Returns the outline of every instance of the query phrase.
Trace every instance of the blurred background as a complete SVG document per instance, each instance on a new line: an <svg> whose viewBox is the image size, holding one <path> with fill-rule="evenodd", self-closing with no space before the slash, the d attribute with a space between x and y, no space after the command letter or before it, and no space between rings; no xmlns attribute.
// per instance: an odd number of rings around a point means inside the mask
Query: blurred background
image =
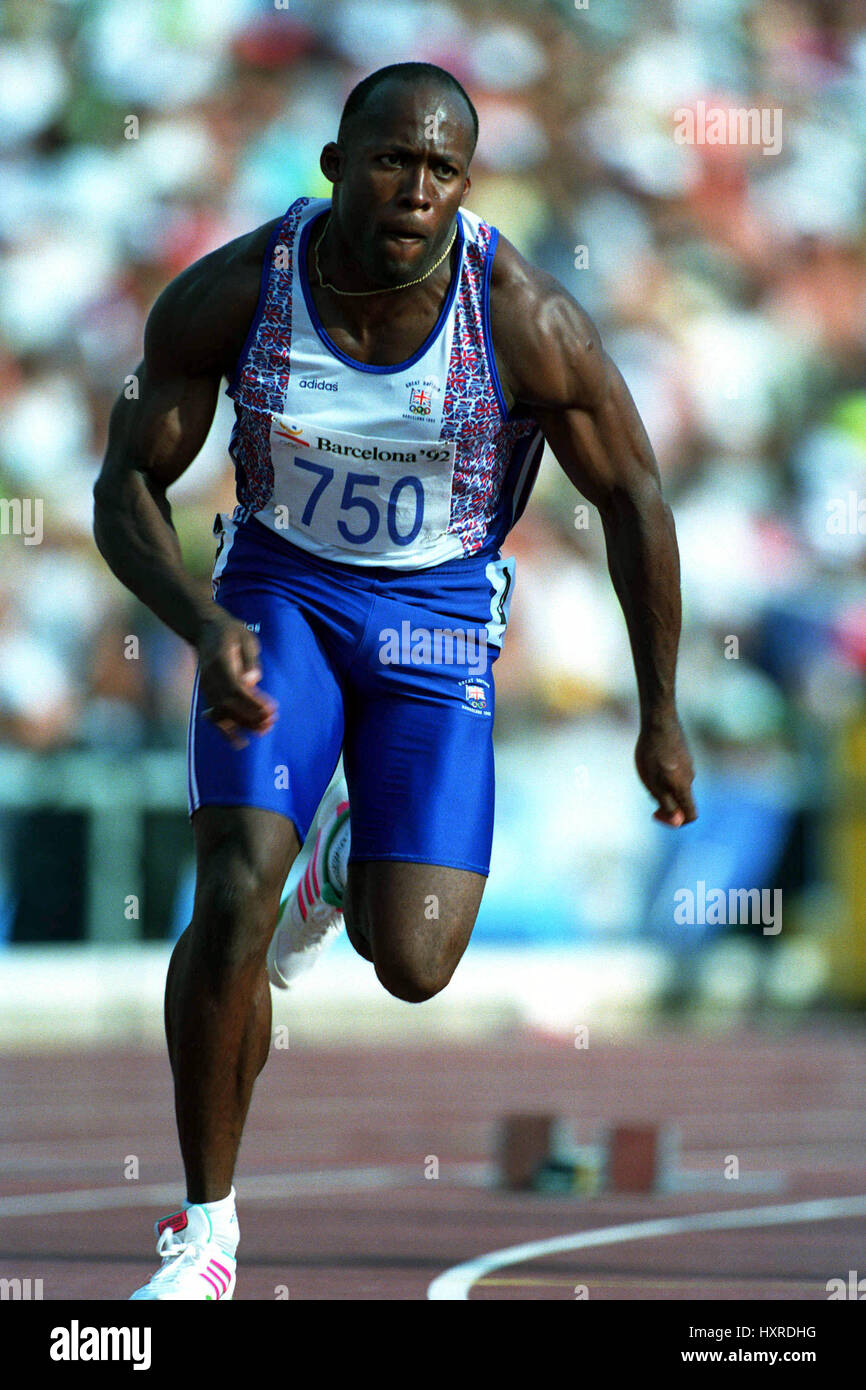
<svg viewBox="0 0 866 1390"><path fill-rule="evenodd" d="M601 523L547 456L528 510L503 553L517 556L517 582L504 654L497 664L497 809L493 865L473 945L434 1017L468 1028L467 999L554 1033L595 1017L629 1023L663 1008L717 1021L778 1010L859 1009L866 1003L866 76L866 16L857 0L612 0L519 2L316 0L5 0L0 23L0 978L7 1041L39 1042L49 1006L70 1037L156 1031L167 952L189 918L193 844L186 812L185 746L193 654L114 581L91 539L92 494L112 405L140 358L144 321L161 288L196 258L283 211L298 195L328 196L317 160L353 84L385 62L426 59L448 68L469 90L482 127L467 206L499 227L526 257L558 278L595 319L647 425L678 527L684 606L678 705L696 760L699 821L679 833L660 827L633 764L638 705L625 625L607 573ZM231 402L223 395L205 450L169 496L188 567L210 574L213 513L232 509ZM345 942L311 988L332 1002L314 1027L336 1026L359 992L393 1021L417 1015L385 996ZM778 143L676 138L682 111L752 109L773 116ZM677 921L677 893L760 891L778 907L772 920Z"/></svg>

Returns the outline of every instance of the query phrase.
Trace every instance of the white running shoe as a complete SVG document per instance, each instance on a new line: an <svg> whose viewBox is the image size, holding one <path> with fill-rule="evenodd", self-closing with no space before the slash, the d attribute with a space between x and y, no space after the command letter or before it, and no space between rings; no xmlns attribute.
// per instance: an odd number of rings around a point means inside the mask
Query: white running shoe
<svg viewBox="0 0 866 1390"><path fill-rule="evenodd" d="M347 859L350 833L348 792L345 781L340 777L325 794L306 839L289 875L277 925L267 955L267 971L271 983L278 988L287 989L298 976L306 972L343 929L342 895L333 882L333 865L335 854L342 854Z"/></svg>
<svg viewBox="0 0 866 1390"><path fill-rule="evenodd" d="M212 1301L232 1299L236 1281L236 1260L222 1249L213 1239L213 1228L209 1215L201 1206L193 1205L156 1223L157 1252L162 1258L162 1266L147 1283L132 1293L130 1300L187 1300Z"/></svg>

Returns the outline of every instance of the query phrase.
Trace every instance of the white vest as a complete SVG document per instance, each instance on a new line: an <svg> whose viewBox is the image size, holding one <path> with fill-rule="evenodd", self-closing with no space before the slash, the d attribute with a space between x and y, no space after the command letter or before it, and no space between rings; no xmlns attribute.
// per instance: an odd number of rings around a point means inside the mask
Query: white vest
<svg viewBox="0 0 866 1390"><path fill-rule="evenodd" d="M543 438L534 419L507 411L493 356L489 312L489 282L498 233L476 216L461 209L457 219L457 267L434 330L408 360L393 366L368 365L348 357L326 334L313 302L306 270L307 245L313 224L331 205L327 200L300 199L294 202L272 236L265 256L258 308L228 392L235 402L236 419L229 448L236 465L238 504L233 520L240 525L253 516L293 545L333 561L353 565L419 569L483 551L494 554L526 504L541 457Z"/></svg>

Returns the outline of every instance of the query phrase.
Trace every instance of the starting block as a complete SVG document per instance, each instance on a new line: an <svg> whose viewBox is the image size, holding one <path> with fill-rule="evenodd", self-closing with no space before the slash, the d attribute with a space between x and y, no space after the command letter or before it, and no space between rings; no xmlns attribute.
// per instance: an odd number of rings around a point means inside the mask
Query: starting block
<svg viewBox="0 0 866 1390"><path fill-rule="evenodd" d="M606 1193L636 1194L731 1191L730 1175L722 1170L684 1170L680 1165L681 1143L678 1128L668 1123L618 1122L609 1127L594 1144L578 1145L569 1124L552 1114L511 1113L503 1116L498 1133L498 1185L501 1190L579 1195ZM784 1192L789 1177L785 1172L759 1170L736 1175L736 1189L740 1192Z"/></svg>
<svg viewBox="0 0 866 1390"><path fill-rule="evenodd" d="M672 1127L659 1124L632 1124L616 1124L609 1132L606 1139L606 1173L608 1190L623 1193L656 1192L670 1190L678 1164L680 1148L678 1132Z"/></svg>
<svg viewBox="0 0 866 1390"><path fill-rule="evenodd" d="M552 1114L511 1113L504 1116L499 1129L499 1185L506 1190L569 1193L587 1195L603 1192L646 1193L669 1191L675 1188L679 1154L679 1135L675 1128L664 1124L616 1123L594 1145L577 1145L569 1127Z"/></svg>

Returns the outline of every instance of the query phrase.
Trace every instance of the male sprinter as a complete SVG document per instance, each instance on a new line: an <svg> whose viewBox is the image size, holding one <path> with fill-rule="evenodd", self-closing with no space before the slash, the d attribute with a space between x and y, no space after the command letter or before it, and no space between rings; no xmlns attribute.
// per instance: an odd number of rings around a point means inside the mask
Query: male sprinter
<svg viewBox="0 0 866 1390"><path fill-rule="evenodd" d="M630 633L640 704L636 765L661 821L675 827L695 819L691 762L675 709L675 671L680 623L678 551L652 450L628 392L587 316L559 284L530 265L484 221L462 209L477 132L475 108L451 74L424 63L382 68L355 88L320 165L334 187L331 201L298 198L282 216L198 261L163 290L147 321L138 400L119 399L113 410L106 459L94 493L96 543L117 577L199 653L189 735L190 807L198 861L193 920L174 948L167 981L165 1017L187 1191L185 1207L157 1224L161 1269L133 1298L178 1300L232 1297L238 1236L233 1173L254 1082L268 1055L272 1027L268 975L282 985L343 910L350 940L391 994L405 1001L424 1001L444 988L468 944L489 868L493 811L492 672L507 620L513 569L499 548L528 501L545 437L571 482L601 513L612 578ZM195 458L208 433L223 377L237 409L230 450L236 464L238 504L232 518L218 518L219 549L211 587L185 572L166 493ZM276 931L286 879L305 839L306 867ZM324 798L342 753L346 784Z"/></svg>

